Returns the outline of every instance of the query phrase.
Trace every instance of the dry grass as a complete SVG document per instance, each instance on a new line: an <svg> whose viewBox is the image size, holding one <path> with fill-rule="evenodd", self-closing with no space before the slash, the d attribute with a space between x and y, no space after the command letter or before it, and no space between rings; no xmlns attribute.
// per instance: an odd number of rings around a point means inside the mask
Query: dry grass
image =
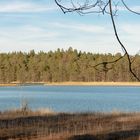
<svg viewBox="0 0 140 140"><path fill-rule="evenodd" d="M17 86L17 84L15 83L6 83L8 84L4 83L5 84L1 83L0 82L0 87L5 87L9 86L7 87L13 86Z"/></svg>
<svg viewBox="0 0 140 140"><path fill-rule="evenodd" d="M29 109L23 110L22 108L20 109L15 109L9 110L2 112L0 112L0 120L6 119L4 120L9 119L11 119L25 117L38 116L49 115L56 114L54 111L48 108L41 108L33 111Z"/></svg>
<svg viewBox="0 0 140 140"><path fill-rule="evenodd" d="M12 118L12 113L13 112L8 112L11 113L9 117L5 115L7 113L1 113L0 118L0 140L6 140L10 139L23 140L29 139L34 140L84 140L82 139L89 140L139 140L140 136L140 114L138 113L128 113L130 114L122 113L115 114L111 113L110 114L96 113L83 113L67 114L63 113L57 114L42 114L42 110L40 114L36 112L31 112L25 115L18 113L17 118L15 114Z"/></svg>
<svg viewBox="0 0 140 140"><path fill-rule="evenodd" d="M49 83L44 83L44 85L58 85L61 86L59 85L66 86L140 86L140 82L47 82Z"/></svg>
<svg viewBox="0 0 140 140"><path fill-rule="evenodd" d="M6 83L0 83L0 86L17 86L21 84L25 85L27 84L31 85L29 84L34 85L38 84L47 85L56 85L61 86L59 85L64 86L140 86L140 82L73 82L69 81L65 82L46 82L48 83L44 82L31 82L21 83L18 81L14 81L16 82Z"/></svg>

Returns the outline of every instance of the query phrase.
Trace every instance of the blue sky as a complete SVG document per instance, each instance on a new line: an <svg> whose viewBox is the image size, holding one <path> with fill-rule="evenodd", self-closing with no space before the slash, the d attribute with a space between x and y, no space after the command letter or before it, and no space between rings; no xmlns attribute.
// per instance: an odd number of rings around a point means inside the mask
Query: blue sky
<svg viewBox="0 0 140 140"><path fill-rule="evenodd" d="M90 15L81 16L76 13L71 13L64 15L59 8L55 4L54 0L0 0L0 52L4 52L21 51L27 52L33 49L37 52L42 51L56 50L58 48L68 49L70 46L76 49L96 53L113 53L122 52L122 50L114 37L114 33L112 29L111 21L109 15L89 14ZM115 17L119 34L127 49L130 54L136 54L140 49L140 16L135 15L127 11L120 2L118 16ZM140 0L125 0L126 2L131 8L140 12Z"/></svg>

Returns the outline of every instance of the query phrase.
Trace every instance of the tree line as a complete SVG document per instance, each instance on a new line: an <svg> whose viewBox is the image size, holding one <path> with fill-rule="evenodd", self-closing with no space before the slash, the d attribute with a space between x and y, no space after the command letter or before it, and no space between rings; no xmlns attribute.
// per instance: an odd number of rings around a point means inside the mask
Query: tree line
<svg viewBox="0 0 140 140"><path fill-rule="evenodd" d="M112 82L112 81L116 82L120 81L136 81L136 79L131 75L129 71L127 58L120 59L118 62L112 64L108 64L105 68L105 65L99 65L95 68L94 66L102 62L107 61L111 61L119 58L122 54L118 53L114 55L109 53L110 54L93 54L95 53L77 51L77 50L70 47L69 49L65 50L61 49L57 49L56 51L43 52L35 53L34 50L33 50L28 53L19 52L5 53L0 53L0 83L10 83L15 81L23 83L28 82L52 82L75 81L81 81L85 82L96 81L108 81ZM139 78L140 76L140 55L134 55L136 56L131 56L132 61L133 59L132 68Z"/></svg>

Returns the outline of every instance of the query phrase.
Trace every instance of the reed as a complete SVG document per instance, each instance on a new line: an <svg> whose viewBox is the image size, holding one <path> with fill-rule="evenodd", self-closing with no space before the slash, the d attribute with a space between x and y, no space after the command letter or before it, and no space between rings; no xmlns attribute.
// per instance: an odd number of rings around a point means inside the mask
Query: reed
<svg viewBox="0 0 140 140"><path fill-rule="evenodd" d="M23 115L22 112L17 115L11 116L13 115L7 115L5 114L10 113L12 114L12 112L1 112L0 115L0 140L15 139L20 140L24 139L39 140L58 140L67 140L65 139L72 140L84 139L91 140L89 139L96 140L109 140L107 139L116 140L137 140L140 136L140 114L138 113L114 113L116 114L108 113L75 113L71 114L61 113L46 113L42 114L42 110L41 109L41 113L32 111L29 113Z"/></svg>

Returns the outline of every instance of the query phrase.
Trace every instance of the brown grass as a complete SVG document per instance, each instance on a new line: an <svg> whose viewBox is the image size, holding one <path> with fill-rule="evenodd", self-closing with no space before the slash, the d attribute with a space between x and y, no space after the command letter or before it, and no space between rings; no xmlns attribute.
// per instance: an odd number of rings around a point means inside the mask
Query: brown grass
<svg viewBox="0 0 140 140"><path fill-rule="evenodd" d="M9 83L5 84L7 83L3 84L5 83L0 83L0 86L17 86L21 84L25 85L27 84L31 85L29 84L34 85L38 84L47 85L51 85L66 86L140 86L140 82L70 82L72 81L66 82L46 82L48 83L44 82L31 82L21 83L17 81Z"/></svg>
<svg viewBox="0 0 140 140"><path fill-rule="evenodd" d="M35 140L86 140L139 140L140 136L140 114L138 113L121 113L115 114L111 113L107 114L99 113L83 113L67 114L63 113L55 114L41 114L34 112L28 112L26 115L18 112L17 118L14 113L12 114L8 117L7 112L4 112L0 114L0 140L7 140L11 139L20 140L24 140L28 139Z"/></svg>
<svg viewBox="0 0 140 140"><path fill-rule="evenodd" d="M44 85L58 85L61 86L59 85L66 86L140 86L140 82L47 82L49 83L44 83Z"/></svg>
<svg viewBox="0 0 140 140"><path fill-rule="evenodd" d="M12 86L17 86L17 84L16 83L12 83L2 84L1 82L0 87L5 87L9 86L7 87Z"/></svg>

